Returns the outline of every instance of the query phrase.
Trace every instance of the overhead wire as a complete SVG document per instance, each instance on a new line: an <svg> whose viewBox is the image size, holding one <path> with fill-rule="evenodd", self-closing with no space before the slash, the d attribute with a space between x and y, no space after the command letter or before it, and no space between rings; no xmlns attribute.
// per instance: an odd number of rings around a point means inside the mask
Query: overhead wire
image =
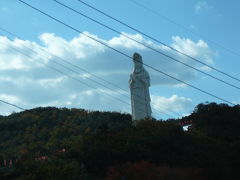
<svg viewBox="0 0 240 180"><path fill-rule="evenodd" d="M143 32L132 26L128 25L128 24L123 22L116 18L100 10L85 2L81 0L77 0L77 1L94 10L115 21L123 25L128 28L137 32L154 41L159 43L168 48L186 57L190 58L190 59L199 63L203 65L224 75L239 82L240 82L240 79L221 70L202 61L176 49L157 39Z"/></svg>
<svg viewBox="0 0 240 180"><path fill-rule="evenodd" d="M89 84L74 77L69 75L62 71L54 67L47 65L46 64L39 61L36 61L39 63L49 68L50 69L51 69L70 78L71 79L72 79L79 82L92 89L96 89L96 87L91 85L89 85ZM14 50L15 51L16 51L31 59L32 57L25 53L13 47L8 47L6 44L2 43L1 44L1 45L5 45L4 46ZM122 99L117 98L118 101L121 101L122 103L130 105L129 103L125 103L127 102L120 100ZM115 98L116 100L116 97L112 96ZM109 96L111 96L110 94Z"/></svg>
<svg viewBox="0 0 240 180"><path fill-rule="evenodd" d="M57 22L67 27L72 30L81 34L95 41L112 50L124 56L129 59L129 58L132 59L132 57L128 55L123 52L112 47L102 41L91 36L83 32L82 32L74 27L69 25L62 21L50 15L35 7L29 4L22 0L17 0L20 2L44 15ZM229 104L234 105L236 105L235 104L218 96L201 89L184 81L177 78L156 68L153 67L145 63L142 63L142 64L151 69L170 78L175 80L192 88L210 96L222 101Z"/></svg>
<svg viewBox="0 0 240 180"><path fill-rule="evenodd" d="M45 48L37 47L41 50L49 54L54 57L59 59L67 64L72 66L92 76L93 76L98 79L107 83L108 84L113 86L123 91L127 92L126 90L115 84L105 79L100 77L101 76L98 76L83 68L70 62L68 61L70 60L63 59L63 58L52 53L44 49ZM9 34L14 37L16 37L21 40L23 40L23 38L18 35L15 34L4 28L0 27L0 31L1 30ZM26 47L26 48L30 49L27 47ZM88 78L87 76L86 78Z"/></svg>
<svg viewBox="0 0 240 180"><path fill-rule="evenodd" d="M158 50L157 49L143 43L125 34L124 34L117 30L112 28L111 27L104 24L84 14L79 11L72 8L56 0L51 0L66 8L88 19L104 27L129 39L139 44L164 56L176 62L188 67L197 71L214 79L225 84L237 89L240 90L240 87L237 86L233 84L227 82L210 74L192 66L177 59L162 52Z"/></svg>
<svg viewBox="0 0 240 180"><path fill-rule="evenodd" d="M42 64L51 69L58 72L59 73L63 74L68 77L85 85L91 88L92 89L96 89L96 87L94 86L88 85L90 84L83 82L85 81L81 81L78 79L65 73L64 72L59 70L54 67L47 65L38 61L38 63ZM60 66L78 75L79 75L79 72L76 71L54 60L50 61ZM94 80L94 79L87 77L85 78L88 79L101 86L102 86L107 89L113 92L115 91L114 89L110 88L107 86L99 82ZM124 101L121 99L114 96L110 93L107 92L108 95L113 98L121 102L130 106L130 104L129 103ZM169 117L173 117L171 115L167 113L160 110L161 108L158 107L158 109L155 108L154 110ZM29 58L31 58L32 57L27 54L22 52L15 48L11 47L11 49L13 49L18 52L28 57ZM35 51L30 48L26 47L26 48L35 53L37 52ZM68 61L55 55L55 57L57 57L67 62L69 62ZM129 96L122 94L123 95L129 99ZM144 103L141 100L140 104ZM141 111L145 111L143 110L141 109ZM46 50L45 52L47 52ZM5 45L6 47L6 44Z"/></svg>
<svg viewBox="0 0 240 180"><path fill-rule="evenodd" d="M90 75L95 77L125 92L126 94L120 94L122 95L129 99L130 97L129 95L125 95L128 94L128 91L113 83L105 79L100 77L81 67L70 62L69 61L71 60L67 60L56 55L38 46L38 50L39 49L45 52L58 59L59 59L67 64L77 68L78 69L89 74ZM159 113L162 114L166 115L170 117L172 116L165 112L164 111L170 112L179 116L183 116L179 113L168 109L164 109L160 107L154 103L150 103L154 106L153 109L154 110ZM87 79L114 92L116 90L111 88L89 77L84 77ZM9 31L4 28L0 27L0 31L1 30L9 34L14 37L16 37L21 40L22 38L21 37ZM52 60L52 62L77 74L79 74L78 72L61 64L54 60ZM23 46L26 48L31 51L35 53L37 53L36 51L26 46ZM139 103L142 104L144 103L144 100L138 99Z"/></svg>
<svg viewBox="0 0 240 180"><path fill-rule="evenodd" d="M0 98L0 102L2 102L3 103L11 106L17 108L21 110L25 110L23 111L28 110L24 108L14 104L1 99Z"/></svg>
<svg viewBox="0 0 240 180"><path fill-rule="evenodd" d="M87 70L83 68L78 65L76 65L70 62L70 60L66 59L65 59L50 52L46 50L45 49L38 46L39 49L45 52L58 59L59 59L67 64L72 66L84 72L85 72L91 76L92 76L103 81L104 82L117 88L120 90L124 91L127 95L128 93L128 91L122 88L114 83L111 82L99 76L94 74ZM158 105L152 102L150 103L154 106L153 108L157 111L161 113L164 111L170 112L178 116L182 116L181 114L172 110L164 108L164 109L159 107ZM1 30L6 33L12 35L10 36L16 37L23 40L23 38L16 34L9 31L4 28L0 27L0 31ZM87 77L85 78L90 80L102 86L109 89L108 87L107 87L103 84L98 82L91 78ZM123 94L122 95L128 98L130 98L130 96ZM25 46L25 48L30 49L31 51L35 51L30 48ZM55 62L58 64L59 64L56 60ZM60 66L62 66L61 64ZM113 90L112 88L111 90ZM160 110L162 111L159 111Z"/></svg>
<svg viewBox="0 0 240 180"><path fill-rule="evenodd" d="M180 28L193 34L196 36L197 36L206 40L212 44L217 46L234 55L239 56L240 56L240 54L233 50L224 46L219 43L212 40L210 38L203 35L190 29L183 25L171 19L165 15L162 14L157 11L152 9L153 8L150 8L143 4L135 0L129 0L129 1L138 6L162 18L163 19L164 19L172 24L173 24L180 27Z"/></svg>

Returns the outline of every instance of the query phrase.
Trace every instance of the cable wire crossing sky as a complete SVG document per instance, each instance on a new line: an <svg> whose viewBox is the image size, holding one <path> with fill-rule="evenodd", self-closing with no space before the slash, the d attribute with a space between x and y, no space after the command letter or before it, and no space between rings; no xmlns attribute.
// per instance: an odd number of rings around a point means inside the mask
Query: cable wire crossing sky
<svg viewBox="0 0 240 180"><path fill-rule="evenodd" d="M124 0L119 2L107 0L103 2L92 0L87 1L77 0L70 1L64 0L54 1L21 0L17 1L0 1L0 18L1 22L0 37L0 100L0 115L7 115L15 111L20 111L19 107L26 109L42 106L72 107L93 110L131 112L129 91L127 93L129 75L132 70L132 63L129 58L136 51L144 58L145 67L151 78L150 97L154 117L163 119L183 116L191 113L196 105L207 101L234 105L239 103L240 74L238 70L239 64L239 38L238 33L240 29L238 21L233 21L240 15L238 10L239 2L235 0L226 6L225 2L214 0L210 2L193 0L184 4L176 0L170 1L165 0L157 1L142 0L140 6L131 0ZM64 25L26 6L22 2L27 3L53 17L66 25ZM82 16L60 4L65 5L93 19ZM76 82L78 81L85 82L88 86ZM182 63L170 60L172 58L178 60ZM2 102L7 102L16 106L11 106ZM54 67L58 72L47 67ZM85 70L80 72L79 67ZM116 19L109 18L106 14ZM12 33L8 34L4 29ZM76 31L68 27L73 27ZM28 57L23 55L28 53ZM161 71L161 74L155 70Z"/></svg>

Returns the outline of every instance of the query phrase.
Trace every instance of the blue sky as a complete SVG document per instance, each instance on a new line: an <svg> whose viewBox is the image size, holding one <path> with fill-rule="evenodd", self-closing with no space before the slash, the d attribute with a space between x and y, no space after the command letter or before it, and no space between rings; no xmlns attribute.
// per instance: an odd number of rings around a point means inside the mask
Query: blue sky
<svg viewBox="0 0 240 180"><path fill-rule="evenodd" d="M90 40L44 16L15 0L0 0L0 26L22 37L24 41L16 39L0 30L0 98L9 102L14 103L25 108L32 108L40 106L76 107L97 110L102 110L130 112L130 106L108 96L110 95L123 100L129 103L129 99L122 96L123 92L118 89L107 90L90 81L85 77L95 78L81 71L79 76L53 64L53 61L61 62L58 58L45 52L48 51L109 81L116 83L122 88L128 90L128 79L133 67L132 62L120 55ZM100 1L94 0L85 1L101 10L179 50L234 76L240 78L239 67L239 56L240 26L237 18L240 14L238 10L239 2L234 0L229 3L217 0L205 1L194 0L190 1L176 0L148 0L136 1L152 10L151 12L139 6L132 0L113 1L109 0ZM49 0L25 0L30 4L44 11L74 27L104 41L109 45L126 53L131 56L135 51L142 54L144 62L191 84L236 104L240 101L239 90L235 89L169 60L162 56L145 48L70 11ZM197 104L208 101L223 102L172 80L147 68L153 84L150 89L153 105L154 116L158 118L169 118L165 115L160 113L156 109L169 114L173 117L177 117L172 111L182 115L189 114ZM58 0L64 3L140 41L155 47L161 51L208 73L240 87L239 82L224 76L175 53L123 26L97 13L83 5L76 0L69 1L65 0ZM67 74L78 78L96 87L92 89L55 72L36 61L59 68ZM5 115L18 110L0 103L0 113ZM26 57L13 49L15 48L31 57ZM169 22L166 18L171 19L174 23ZM221 47L211 42L213 42L225 47ZM226 48L236 53L229 52ZM29 50L33 49L35 53Z"/></svg>

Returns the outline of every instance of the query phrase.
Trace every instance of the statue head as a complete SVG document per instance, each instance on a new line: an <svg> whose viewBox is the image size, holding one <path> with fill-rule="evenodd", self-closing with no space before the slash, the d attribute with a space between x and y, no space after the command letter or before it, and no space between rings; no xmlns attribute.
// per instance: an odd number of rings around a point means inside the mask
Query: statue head
<svg viewBox="0 0 240 180"><path fill-rule="evenodd" d="M141 71L143 67L142 56L140 54L136 53L133 54L134 67L134 71Z"/></svg>

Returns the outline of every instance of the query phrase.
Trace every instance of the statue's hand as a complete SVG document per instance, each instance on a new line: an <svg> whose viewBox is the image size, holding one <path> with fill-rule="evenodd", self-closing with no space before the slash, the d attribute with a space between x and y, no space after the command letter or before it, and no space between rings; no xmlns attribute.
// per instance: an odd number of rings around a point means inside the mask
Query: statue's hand
<svg viewBox="0 0 240 180"><path fill-rule="evenodd" d="M129 81L130 87L135 81L133 75L131 75Z"/></svg>
<svg viewBox="0 0 240 180"><path fill-rule="evenodd" d="M134 76L134 80L140 80L140 76L138 74Z"/></svg>

